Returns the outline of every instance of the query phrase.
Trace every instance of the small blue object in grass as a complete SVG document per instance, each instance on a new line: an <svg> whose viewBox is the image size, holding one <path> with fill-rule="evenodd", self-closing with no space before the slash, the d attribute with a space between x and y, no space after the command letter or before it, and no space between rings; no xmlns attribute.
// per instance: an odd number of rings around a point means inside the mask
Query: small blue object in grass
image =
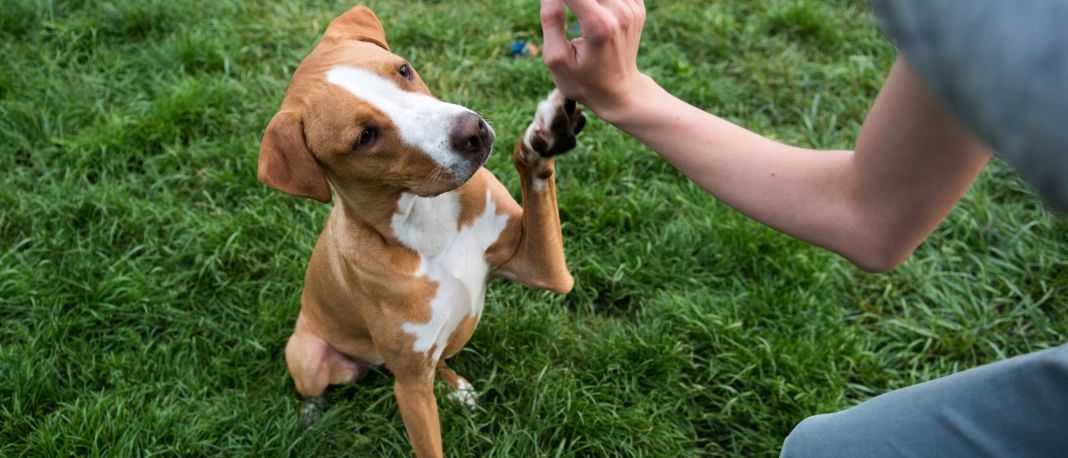
<svg viewBox="0 0 1068 458"><path fill-rule="evenodd" d="M509 45L512 59L524 57L533 57L538 55L540 51L537 45L532 42L528 42L527 40L518 40Z"/></svg>
<svg viewBox="0 0 1068 458"><path fill-rule="evenodd" d="M572 23L567 27L567 31L570 38L576 38L581 36L581 25L578 23Z"/></svg>

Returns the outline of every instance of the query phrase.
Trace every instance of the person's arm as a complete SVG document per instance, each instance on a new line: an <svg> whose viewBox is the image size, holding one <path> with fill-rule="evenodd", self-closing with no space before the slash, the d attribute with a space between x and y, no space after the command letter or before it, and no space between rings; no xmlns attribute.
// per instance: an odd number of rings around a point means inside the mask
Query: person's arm
<svg viewBox="0 0 1068 458"><path fill-rule="evenodd" d="M690 178L726 204L767 225L799 239L835 251L867 271L888 271L905 259L953 207L992 155L990 151L943 109L903 58L897 61L865 121L854 151L818 151L781 144L763 137L677 99L637 70L635 61L645 10L641 0L542 0L542 22L545 35L544 58L563 94L581 101L601 117L646 144ZM582 26L583 37L569 42L564 33L564 2L574 10Z"/></svg>

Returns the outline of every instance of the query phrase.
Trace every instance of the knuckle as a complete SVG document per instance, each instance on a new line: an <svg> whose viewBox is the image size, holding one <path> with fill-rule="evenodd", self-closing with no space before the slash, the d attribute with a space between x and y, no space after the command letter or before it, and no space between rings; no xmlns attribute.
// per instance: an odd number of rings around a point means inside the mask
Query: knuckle
<svg viewBox="0 0 1068 458"><path fill-rule="evenodd" d="M566 64L566 61L561 53L544 53L544 63L551 69L556 70L564 68Z"/></svg>
<svg viewBox="0 0 1068 458"><path fill-rule="evenodd" d="M607 18L601 17L590 21L588 28L589 36L591 40L601 40L609 38L617 34L620 28L620 22L614 18Z"/></svg>
<svg viewBox="0 0 1068 458"><path fill-rule="evenodd" d="M549 25L553 25L560 24L561 20L558 14L554 12L548 11L542 11L540 14L540 21L544 24Z"/></svg>
<svg viewBox="0 0 1068 458"><path fill-rule="evenodd" d="M628 21L631 25L640 27L644 22L646 15L646 10L644 4L632 4L627 8L625 13L628 19Z"/></svg>
<svg viewBox="0 0 1068 458"><path fill-rule="evenodd" d="M556 46L547 46L542 49L542 57L546 64L559 64L564 61L565 53L560 47Z"/></svg>
<svg viewBox="0 0 1068 458"><path fill-rule="evenodd" d="M621 21L617 18L611 18L605 19L604 24L605 31L610 35L614 35L620 31L623 25Z"/></svg>
<svg viewBox="0 0 1068 458"><path fill-rule="evenodd" d="M639 16L644 18L647 10L645 5L643 1L639 1L634 6L634 10Z"/></svg>

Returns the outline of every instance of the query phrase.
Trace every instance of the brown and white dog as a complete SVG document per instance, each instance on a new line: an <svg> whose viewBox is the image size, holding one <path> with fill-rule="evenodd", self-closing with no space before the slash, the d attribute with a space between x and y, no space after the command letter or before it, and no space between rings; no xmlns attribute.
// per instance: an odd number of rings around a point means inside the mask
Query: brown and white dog
<svg viewBox="0 0 1068 458"><path fill-rule="evenodd" d="M298 66L279 110L267 127L260 150L259 180L286 193L330 203L332 187L337 199L315 247L307 269L299 316L284 355L297 389L306 398L319 398L328 385L350 383L365 374L369 366L386 364L395 377L395 394L408 434L418 457L442 456L442 442L433 385L435 371L447 381L458 401L474 403L473 389L467 381L446 367L443 360L457 353L470 338L482 314L487 282L496 275L536 288L567 293L574 284L565 262L556 198L553 157L575 147L575 136L586 123L580 108L555 91L537 107L535 119L514 148L513 159L520 178L524 209L519 206L500 182L482 166L495 139L494 131L472 110L433 98L415 70L402 58L390 52L380 20L366 7L355 7L332 21L319 45Z"/></svg>

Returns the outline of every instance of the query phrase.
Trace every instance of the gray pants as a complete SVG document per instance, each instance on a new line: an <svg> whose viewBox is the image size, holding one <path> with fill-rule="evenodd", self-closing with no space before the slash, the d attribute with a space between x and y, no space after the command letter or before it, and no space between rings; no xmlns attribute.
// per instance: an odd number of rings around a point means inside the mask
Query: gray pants
<svg viewBox="0 0 1068 458"><path fill-rule="evenodd" d="M780 454L784 457L1068 457L1068 344L1009 359L887 393L840 412L810 417L801 422L786 439Z"/></svg>

